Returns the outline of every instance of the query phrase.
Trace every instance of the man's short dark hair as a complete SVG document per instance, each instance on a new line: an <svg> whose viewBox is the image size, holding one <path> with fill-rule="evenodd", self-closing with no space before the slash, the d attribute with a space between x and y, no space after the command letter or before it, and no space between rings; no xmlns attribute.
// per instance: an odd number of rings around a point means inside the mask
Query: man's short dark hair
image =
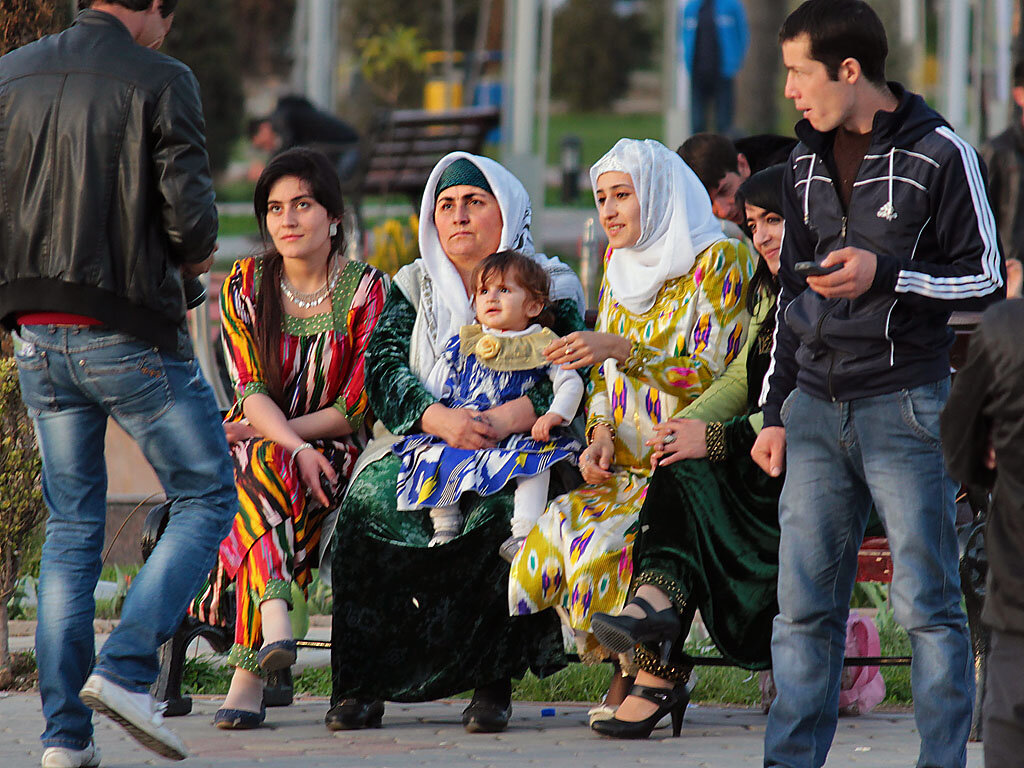
<svg viewBox="0 0 1024 768"><path fill-rule="evenodd" d="M728 172L738 172L738 152L732 141L724 135L712 133L698 133L693 135L678 148L677 152L698 177L705 189L711 194Z"/></svg>
<svg viewBox="0 0 1024 768"><path fill-rule="evenodd" d="M152 3L152 0L103 0L112 4L119 5L133 11L144 11L148 9ZM166 18L174 12L177 6L178 0L162 0L161 11L162 17ZM98 0L80 0L79 5L80 9L91 7Z"/></svg>
<svg viewBox="0 0 1024 768"><path fill-rule="evenodd" d="M784 20L779 35L780 44L806 34L810 40L810 57L824 64L831 79L837 81L839 65L847 58L857 59L865 78L876 85L885 85L885 62L888 52L886 32L880 19L868 3L861 0L806 0Z"/></svg>

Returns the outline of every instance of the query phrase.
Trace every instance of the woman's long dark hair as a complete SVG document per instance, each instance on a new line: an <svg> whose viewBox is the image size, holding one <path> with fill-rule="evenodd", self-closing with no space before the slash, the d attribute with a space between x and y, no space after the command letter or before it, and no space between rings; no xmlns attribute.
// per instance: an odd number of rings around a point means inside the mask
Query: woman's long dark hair
<svg viewBox="0 0 1024 768"><path fill-rule="evenodd" d="M282 152L272 159L264 169L255 186L254 203L255 214L264 245L262 276L255 303L254 331L256 350L264 370L266 383L271 397L284 409L280 350L283 316L280 286L284 260L274 246L267 230L268 201L271 190L280 179L291 176L297 177L308 184L313 198L326 209L330 217L343 220L344 206L339 177L330 160L320 151L299 147ZM344 233L340 222L336 233L331 239L334 252L343 252Z"/></svg>
<svg viewBox="0 0 1024 768"><path fill-rule="evenodd" d="M777 164L764 169L748 177L737 190L736 201L742 210L747 203L783 216L782 200L784 164ZM769 297L773 298L777 296L779 287L776 276L772 275L764 258L759 255L758 262L747 293L747 306L750 313L754 314L762 298ZM744 223L743 228L748 237L752 237L752 233Z"/></svg>

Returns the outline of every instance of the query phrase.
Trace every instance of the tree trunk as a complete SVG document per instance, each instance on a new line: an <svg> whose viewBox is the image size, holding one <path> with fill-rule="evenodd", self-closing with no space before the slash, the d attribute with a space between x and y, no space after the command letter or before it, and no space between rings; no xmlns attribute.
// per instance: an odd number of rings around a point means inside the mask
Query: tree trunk
<svg viewBox="0 0 1024 768"><path fill-rule="evenodd" d="M0 602L0 690L4 690L10 687L13 680L13 674L12 661L9 648L9 621L6 600Z"/></svg>
<svg viewBox="0 0 1024 768"><path fill-rule="evenodd" d="M787 134L791 132L791 125L782 130L779 125L778 98L782 92L780 83L781 63L781 54L778 42L778 32L789 11L789 0L746 0L744 6L747 13L750 32L750 44L743 67L736 79L736 123L740 130L748 134L773 133L783 130Z"/></svg>

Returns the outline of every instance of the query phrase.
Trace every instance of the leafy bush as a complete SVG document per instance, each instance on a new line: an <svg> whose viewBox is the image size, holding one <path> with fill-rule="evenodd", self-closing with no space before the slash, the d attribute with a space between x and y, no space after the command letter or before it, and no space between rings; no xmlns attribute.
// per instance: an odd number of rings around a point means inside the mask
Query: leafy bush
<svg viewBox="0 0 1024 768"><path fill-rule="evenodd" d="M40 486L41 463L37 449L31 420L21 400L15 360L11 357L1 357L0 362L0 486L4 493L4 510L0 517L0 689L7 687L13 681L8 639L8 602L14 594L21 571L21 564L25 548L36 536L46 513Z"/></svg>

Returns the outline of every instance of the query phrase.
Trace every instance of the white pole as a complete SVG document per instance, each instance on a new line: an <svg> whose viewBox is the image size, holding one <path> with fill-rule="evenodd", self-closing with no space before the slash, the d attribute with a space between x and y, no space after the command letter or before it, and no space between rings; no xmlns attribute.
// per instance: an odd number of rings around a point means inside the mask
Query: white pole
<svg viewBox="0 0 1024 768"><path fill-rule="evenodd" d="M548 150L552 57L553 37L553 0L541 0L542 6L540 69L539 81L540 91L538 99L540 113L538 121L538 145L537 150L542 162L542 168L546 170Z"/></svg>
<svg viewBox="0 0 1024 768"><path fill-rule="evenodd" d="M919 14L918 0L900 0L900 40L905 45L909 45L914 43L918 36Z"/></svg>
<svg viewBox="0 0 1024 768"><path fill-rule="evenodd" d="M535 114L537 59L537 22L538 0L519 0L513 3L516 7L515 32L515 44L513 66L513 91L511 95L513 103L511 150L514 155L527 155L533 151L533 133Z"/></svg>
<svg viewBox="0 0 1024 768"><path fill-rule="evenodd" d="M994 18L996 43L995 48L996 61L995 94L997 100L1001 102L1009 102L1011 89L1012 47L1012 32L1013 0L995 0L995 9Z"/></svg>
<svg viewBox="0 0 1024 768"><path fill-rule="evenodd" d="M308 0L308 54L306 70L306 95L316 106L329 111L333 111L333 78L336 48L335 43L335 0Z"/></svg>
<svg viewBox="0 0 1024 768"><path fill-rule="evenodd" d="M949 0L946 11L946 32L947 48L944 60L946 64L943 74L945 103L944 115L956 131L965 130L967 119L967 82L970 75L969 45L970 9L969 0Z"/></svg>
<svg viewBox="0 0 1024 768"><path fill-rule="evenodd" d="M691 124L690 113L690 82L680 38L682 0L665 0L665 14L663 36L663 83L665 124L664 129L665 145L674 150L689 136Z"/></svg>

